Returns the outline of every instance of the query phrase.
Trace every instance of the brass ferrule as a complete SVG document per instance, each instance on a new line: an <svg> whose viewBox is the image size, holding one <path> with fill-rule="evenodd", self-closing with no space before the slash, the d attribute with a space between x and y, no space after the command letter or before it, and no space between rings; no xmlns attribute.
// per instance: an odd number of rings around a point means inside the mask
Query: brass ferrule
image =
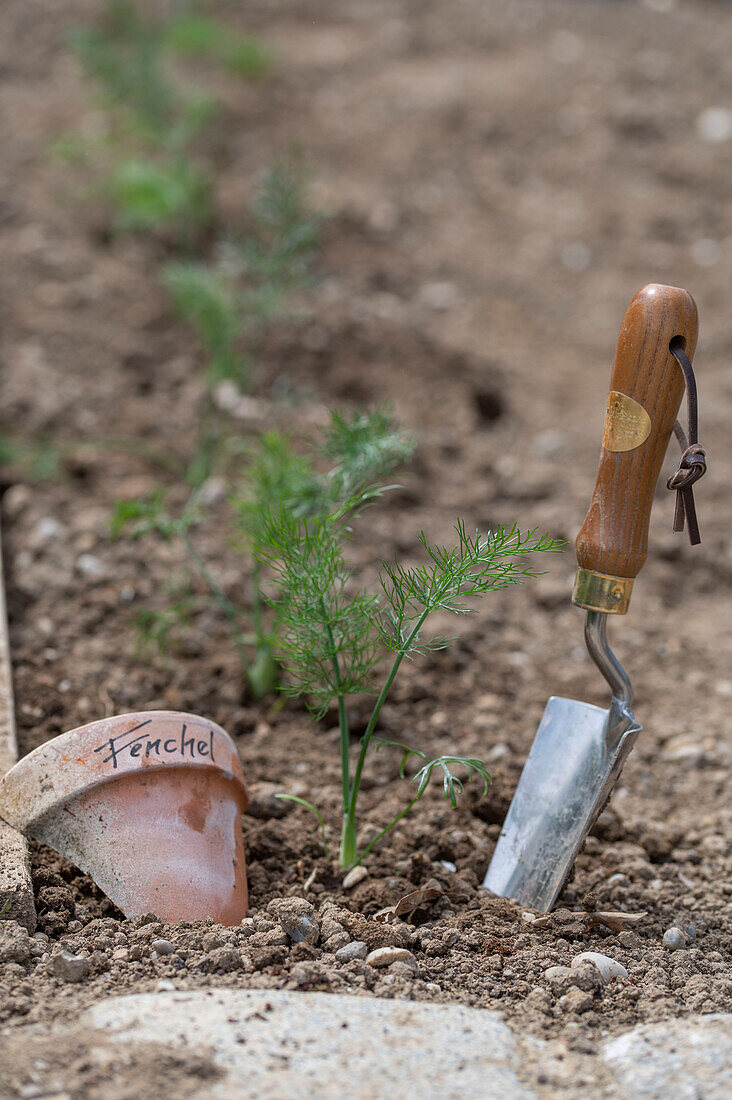
<svg viewBox="0 0 732 1100"><path fill-rule="evenodd" d="M572 599L574 604L586 610L602 612L608 614L623 614L627 612L634 580L630 578L611 576L580 567L576 575Z"/></svg>

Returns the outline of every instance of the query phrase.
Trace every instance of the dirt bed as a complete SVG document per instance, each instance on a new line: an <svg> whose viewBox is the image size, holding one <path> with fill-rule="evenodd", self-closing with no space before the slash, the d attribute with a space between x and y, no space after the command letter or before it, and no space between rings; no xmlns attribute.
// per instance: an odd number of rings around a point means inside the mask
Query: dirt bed
<svg viewBox="0 0 732 1100"><path fill-rule="evenodd" d="M479 527L514 520L570 540L582 521L593 483L612 353L621 312L634 291L651 280L689 287L700 306L699 382L710 473L697 492L704 544L695 551L671 532L672 498L661 489L652 524L650 557L626 619L613 624L612 639L634 682L636 713L646 729L550 920L536 930L515 905L483 896L478 889L545 701L554 693L605 705L603 686L583 652L581 614L571 607L572 550L536 583L491 598L479 615L459 624L456 645L408 668L384 711L383 734L437 753L451 750L486 758L495 778L486 798L471 789L454 813L435 792L364 862L369 876L349 891L323 855L309 814L273 799L279 790L310 799L326 810L332 841L338 814L339 766L334 715L314 727L299 703L255 704L248 697L226 623L214 611L197 613L169 660L140 655L131 619L137 607L165 605L167 580L183 565L168 548L108 539L112 504L165 482L150 448L184 454L200 408L201 356L172 314L153 273L159 252L144 240L101 241L95 213L70 192L68 170L48 153L62 130L95 124L95 113L62 41L66 28L93 15L92 3L6 1L0 16L5 113L0 198L2 246L2 424L24 436L52 440L64 453L60 477L36 482L5 471L3 523L17 715L23 752L64 731L109 714L145 708L180 708L212 717L236 739L253 799L244 823L251 898L251 918L240 928L124 920L84 876L45 849L32 852L40 932L2 936L0 1014L5 1026L72 1015L99 997L166 987L240 986L313 989L497 1007L514 1023L591 1050L599 1037L641 1021L732 1009L732 888L729 709L732 702L730 483L732 225L727 201L732 143L705 141L696 120L722 99L731 73L732 15L724 5L688 3L664 13L635 3L408 2L248 4L236 17L271 44L280 65L261 85L226 87L226 156L217 167L219 198L232 217L245 207L261 171L295 142L306 152L315 203L327 214L316 282L298 302L304 318L276 326L255 365L254 402L240 425L243 436L275 424L304 434L323 422L327 406L389 402L420 443L401 492L359 521L352 551L370 581L380 557L417 558L419 529L445 542L457 514ZM407 799L395 752L371 759L363 797L363 829L384 823ZM222 538L223 520L197 533L198 544L225 588L245 600L250 566ZM604 952L627 967L628 978L603 985L586 971L547 979L545 971L587 950ZM352 941L405 948L410 956L384 970L335 953ZM373 914L434 879L436 895L407 920L383 924ZM304 898L317 941L293 943L281 920L287 898ZM59 947L88 956L88 975L70 984L52 961ZM593 920L597 909L645 915L619 932ZM671 925L688 931L688 946L671 953L661 939Z"/></svg>

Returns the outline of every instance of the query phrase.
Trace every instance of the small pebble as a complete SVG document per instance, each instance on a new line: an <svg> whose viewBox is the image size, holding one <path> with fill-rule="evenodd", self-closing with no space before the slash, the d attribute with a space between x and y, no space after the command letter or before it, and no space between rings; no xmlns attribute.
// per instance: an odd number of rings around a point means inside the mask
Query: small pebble
<svg viewBox="0 0 732 1100"><path fill-rule="evenodd" d="M628 978L628 971L622 964L603 954L592 952L582 952L573 958L571 962L571 968L575 969L585 963L591 963L599 972L605 983L617 978Z"/></svg>
<svg viewBox="0 0 732 1100"><path fill-rule="evenodd" d="M368 875L368 871L362 864L351 869L344 877L342 885L345 890L350 890L364 880Z"/></svg>
<svg viewBox="0 0 732 1100"><path fill-rule="evenodd" d="M666 948L672 951L680 950L687 946L687 938L684 932L679 927L671 927L663 934L663 943Z"/></svg>
<svg viewBox="0 0 732 1100"><path fill-rule="evenodd" d="M64 526L52 517L47 517L40 520L36 527L36 532L40 539L46 541L61 537L65 532Z"/></svg>
<svg viewBox="0 0 732 1100"><path fill-rule="evenodd" d="M163 939L156 939L152 941L151 947L159 956L172 954L175 950L174 946L170 941Z"/></svg>
<svg viewBox="0 0 732 1100"><path fill-rule="evenodd" d="M299 897L290 898L275 898L269 903L268 910L277 920L279 927L276 931L285 937L284 942L268 938L267 942L273 945L286 944L290 941L297 943L307 942L312 945L317 943L320 933L320 928L313 905L303 898Z"/></svg>
<svg viewBox="0 0 732 1100"><path fill-rule="evenodd" d="M198 489L202 503L210 505L223 502L227 497L227 484L224 478L215 476L210 476Z"/></svg>
<svg viewBox="0 0 732 1100"><path fill-rule="evenodd" d="M91 965L88 958L80 956L75 956L65 951L53 956L50 961L52 970L55 976L65 982L78 982L87 977L91 969Z"/></svg>
<svg viewBox="0 0 732 1100"><path fill-rule="evenodd" d="M553 979L559 978L571 974L571 970L569 967L561 965L555 965L548 968L544 973L545 978L551 981Z"/></svg>
<svg viewBox="0 0 732 1100"><path fill-rule="evenodd" d="M441 860L440 863L443 868L447 871L451 873L456 873L457 869L456 865L451 861L445 860Z"/></svg>
<svg viewBox="0 0 732 1100"><path fill-rule="evenodd" d="M721 143L732 139L732 112L725 107L713 106L705 109L697 117L696 124L697 134L701 139L710 143Z"/></svg>
<svg viewBox="0 0 732 1100"><path fill-rule="evenodd" d="M292 924L285 929L287 935L294 943L307 942L313 943L318 941L318 925L307 916L302 916L298 921Z"/></svg>
<svg viewBox="0 0 732 1100"><path fill-rule="evenodd" d="M365 962L369 965L376 968L381 968L390 966L394 963L399 962L410 964L416 969L417 963L413 954L405 948L393 947L382 947L370 952L366 957Z"/></svg>
<svg viewBox="0 0 732 1100"><path fill-rule="evenodd" d="M233 412L242 395L239 389L234 382L229 379L218 384L214 391L214 402L220 410L227 412Z"/></svg>
<svg viewBox="0 0 732 1100"><path fill-rule="evenodd" d="M23 1100L38 1100L36 1098L49 1097L48 1086L30 1083L21 1087L19 1091L19 1097Z"/></svg>
<svg viewBox="0 0 732 1100"><path fill-rule="evenodd" d="M362 941L353 941L338 949L335 953L335 957L342 962L349 962L355 960L361 960L366 958L368 951L366 943Z"/></svg>
<svg viewBox="0 0 732 1100"><path fill-rule="evenodd" d="M156 992L175 991L176 989L174 982L168 979L160 979L156 984Z"/></svg>
<svg viewBox="0 0 732 1100"><path fill-rule="evenodd" d="M100 577L104 575L105 569L103 562L97 556L87 553L80 555L76 562L76 567L77 571L89 577Z"/></svg>

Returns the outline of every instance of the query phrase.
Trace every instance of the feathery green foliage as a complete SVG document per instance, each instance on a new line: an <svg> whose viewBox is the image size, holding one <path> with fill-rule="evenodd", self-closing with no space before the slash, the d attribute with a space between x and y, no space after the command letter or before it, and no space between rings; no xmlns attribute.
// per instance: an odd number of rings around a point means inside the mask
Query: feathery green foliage
<svg viewBox="0 0 732 1100"><path fill-rule="evenodd" d="M304 694L317 717L322 717L333 701L341 697L372 689L372 676L378 653L378 638L371 627L379 611L377 598L360 590L346 590L352 576L345 563L341 541L338 536L339 520L332 515L318 515L303 524L282 508L266 525L259 553L261 561L272 567L276 578L278 623L275 638L276 649L290 677L282 689L295 696Z"/></svg>
<svg viewBox="0 0 732 1100"><path fill-rule="evenodd" d="M173 158L158 163L153 160L135 157L121 162L112 171L106 189L116 208L115 229L121 232L168 228L174 231L179 240L192 240L210 218L210 184L198 169L185 159Z"/></svg>
<svg viewBox="0 0 732 1100"><path fill-rule="evenodd" d="M141 19L134 4L126 0L113 0L105 6L99 27L79 27L70 33L69 42L86 75L98 85L107 106L128 112L135 125L151 137L165 140L180 106L176 92L163 68L162 59L162 38L158 27L150 21Z"/></svg>
<svg viewBox="0 0 732 1100"><path fill-rule="evenodd" d="M385 410L349 415L333 412L320 444L312 446L310 453L299 453L290 438L275 431L263 434L246 456L246 464L236 496L232 499L238 544L248 552L262 550L265 525L273 505L295 518L338 512L344 505L344 490L356 488L365 498L376 491L369 487L372 481L386 475L410 456L414 444L405 432L393 428ZM248 612L224 593L195 545L193 532L206 518L203 502L203 486L197 485L182 508L172 512L165 492L159 491L146 498L118 501L111 523L112 538L127 534L133 540L153 535L165 541L177 541L229 622L253 696L259 698L272 692L280 676L265 618L259 564L255 561L250 607ZM138 613L138 636L147 646L165 650L196 607L175 595L164 611L150 610Z"/></svg>
<svg viewBox="0 0 732 1100"><path fill-rule="evenodd" d="M196 333L208 355L208 377L212 384L228 378L241 383L245 381L245 366L239 342L243 332L243 320L235 289L222 273L201 262L174 262L162 268L162 280L170 294L179 315Z"/></svg>
<svg viewBox="0 0 732 1100"><path fill-rule="evenodd" d="M209 57L219 62L238 74L248 78L257 78L267 73L271 65L270 56L260 43L249 37L240 35L215 20L189 14L173 20L165 27L164 40L166 48L177 54Z"/></svg>
<svg viewBox="0 0 732 1100"><path fill-rule="evenodd" d="M396 562L383 564L380 598L355 586L344 554L352 519L388 488L369 484L325 512L298 517L282 503L268 511L258 544L258 559L274 573L277 594L272 599L277 614L271 642L289 677L282 688L290 695L304 695L316 717L322 717L333 703L337 706L341 736L343 821L339 859L342 866L354 866L366 853L356 850L357 806L365 761L384 705L403 660L448 644L447 639L426 632L428 619L437 611L465 614L475 612L475 603L487 594L539 574L525 559L530 554L557 552L563 544L549 536L513 527L498 527L487 535L469 534L463 521L457 520L455 546L430 545L423 532L419 538L427 561L422 565L407 568ZM402 769L413 754L425 762L414 777L418 789L409 804L378 836L386 834L424 794L435 771L442 772L445 795L454 807L464 782L477 775L486 783L489 778L485 765L476 759L449 755L430 760L424 753L405 748ZM348 697L356 693L377 695L354 768L351 773ZM383 681L378 675L380 660L389 651L393 654L389 671ZM468 775L465 781L451 771L454 765L462 766ZM336 422L335 438L344 439L343 427ZM357 450L359 460L366 454L363 446Z"/></svg>
<svg viewBox="0 0 732 1100"><path fill-rule="evenodd" d="M98 26L77 28L68 35L69 43L86 76L98 86L105 107L124 115L129 123L146 139L179 152L193 139L215 109L215 103L207 95L183 89L175 79L168 63L168 55L204 55L248 78L258 78L269 69L270 59L263 47L253 39L240 35L219 21L181 14L162 21L141 15L138 6L130 0L109 0L102 12Z"/></svg>
<svg viewBox="0 0 732 1100"><path fill-rule="evenodd" d="M300 160L294 153L276 165L265 174L251 207L252 233L240 248L241 260L251 283L258 285L272 283L285 292L301 283L306 277L313 253L318 243L320 224L318 218L306 210L306 180Z"/></svg>
<svg viewBox="0 0 732 1100"><path fill-rule="evenodd" d="M76 28L69 36L69 43L86 76L96 85L113 126L109 149L116 140L126 155L109 169L102 189L115 208L114 228L118 231L175 231L184 250L189 250L198 232L212 220L211 184L207 174L194 164L191 145L215 112L217 103L209 96L184 85L169 64L170 53L204 53L248 76L260 76L268 64L265 52L253 40L242 37L216 21L175 12L165 20L154 19L129 0L107 0L97 26ZM66 139L65 148L73 152L75 147Z"/></svg>
<svg viewBox="0 0 732 1100"><path fill-rule="evenodd" d="M414 449L414 439L405 431L394 426L385 407L366 412L344 413L332 409L320 443L308 454L297 453L290 438L276 431L263 433L252 450L244 480L234 501L240 521L240 529L256 543L264 525L270 522L272 514L281 510L294 520L340 512L352 497L369 492L371 487L410 459Z"/></svg>
<svg viewBox="0 0 732 1100"><path fill-rule="evenodd" d="M285 311L288 297L305 281L318 237L318 221L306 212L305 184L301 173L291 164L276 167L266 175L252 204L250 236L241 242L229 241L221 245L213 262L172 262L162 269L162 280L171 295L177 311L195 332L208 354L207 378L210 386L230 379L244 389L248 381L248 358L243 349L244 339L250 349L260 341L270 321Z"/></svg>

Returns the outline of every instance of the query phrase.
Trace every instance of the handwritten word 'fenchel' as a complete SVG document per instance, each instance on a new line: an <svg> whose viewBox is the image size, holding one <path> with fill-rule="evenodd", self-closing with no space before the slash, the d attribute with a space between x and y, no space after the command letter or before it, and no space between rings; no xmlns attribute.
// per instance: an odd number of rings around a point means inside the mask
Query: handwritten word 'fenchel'
<svg viewBox="0 0 732 1100"><path fill-rule="evenodd" d="M123 733L109 739L95 748L94 752L108 752L103 758L103 763L112 762L113 769L118 768L118 761L127 752L131 758L148 759L161 756L161 751L166 757L177 756L186 760L208 759L215 763L214 748L214 733L212 729L204 739L186 735L187 725L182 723L180 735L164 737L151 737L151 731L145 729L154 719L147 719Z"/></svg>

